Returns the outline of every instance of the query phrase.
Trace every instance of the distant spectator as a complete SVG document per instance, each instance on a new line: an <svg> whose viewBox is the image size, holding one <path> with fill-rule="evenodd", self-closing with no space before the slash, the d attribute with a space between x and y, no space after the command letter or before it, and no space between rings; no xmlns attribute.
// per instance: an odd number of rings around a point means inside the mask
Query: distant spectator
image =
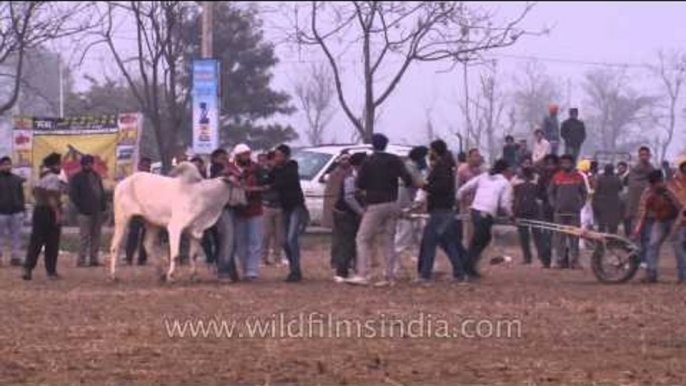
<svg viewBox="0 0 686 386"><path fill-rule="evenodd" d="M569 111L569 118L562 123L561 132L561 136L565 142L565 153L571 155L576 162L580 154L582 146L586 138L586 130L584 122L578 119L578 108L571 108Z"/></svg>
<svg viewBox="0 0 686 386"><path fill-rule="evenodd" d="M588 194L584 178L579 172L575 170L573 157L569 155L563 155L560 159L561 170L556 173L548 189L549 201L554 209L555 217L555 223L561 225L569 225L577 227L581 226L580 214L582 207L586 204L586 199ZM556 257L554 263L556 268L580 268L579 261L579 238L559 233L555 235L556 253ZM569 259L567 259L567 253L569 253Z"/></svg>
<svg viewBox="0 0 686 386"><path fill-rule="evenodd" d="M80 245L77 263L77 267L85 267L88 263L91 267L100 266L99 254L103 215L106 209L106 201L102 178L93 168L94 161L94 157L90 155L84 155L81 160L81 170L73 176L70 182L69 193L69 197L73 205L76 207L78 214ZM89 262L85 261L88 254Z"/></svg>
<svg viewBox="0 0 686 386"><path fill-rule="evenodd" d="M521 166L521 172L511 180L514 195L513 208L514 216L519 219L540 220L541 209L539 204L538 195L538 177L530 159L526 159ZM550 263L544 251L542 241L542 233L540 229L533 227L519 226L518 229L519 240L523 256L523 264L527 265L532 263L531 239L533 234L533 241L538 253L538 257L541 262L543 267L549 267Z"/></svg>
<svg viewBox="0 0 686 386"><path fill-rule="evenodd" d="M605 166L605 173L601 175L597 178L593 203L595 213L599 231L613 234L617 234L619 225L622 219L622 205L620 195L623 189L623 185L620 177L616 175L612 163Z"/></svg>
<svg viewBox="0 0 686 386"><path fill-rule="evenodd" d="M25 212L25 200L23 187L24 179L12 173L12 161L10 157L4 157L0 159L0 263L1 263L5 245L5 241L9 241L10 253L10 266L21 266L20 250L21 246L21 233Z"/></svg>
<svg viewBox="0 0 686 386"><path fill-rule="evenodd" d="M502 157L510 166L513 170L519 166L518 153L518 146L515 142L514 137L508 134L505 138L505 142L502 153Z"/></svg>
<svg viewBox="0 0 686 386"><path fill-rule="evenodd" d="M543 130L539 129L534 130L534 142L532 158L534 165L539 166L547 155L552 154L551 145L547 139L545 138Z"/></svg>
<svg viewBox="0 0 686 386"><path fill-rule="evenodd" d="M560 129L558 119L558 105L553 103L549 104L549 115L545 117L543 121L542 128L545 138L550 144L552 154L558 154L560 138Z"/></svg>

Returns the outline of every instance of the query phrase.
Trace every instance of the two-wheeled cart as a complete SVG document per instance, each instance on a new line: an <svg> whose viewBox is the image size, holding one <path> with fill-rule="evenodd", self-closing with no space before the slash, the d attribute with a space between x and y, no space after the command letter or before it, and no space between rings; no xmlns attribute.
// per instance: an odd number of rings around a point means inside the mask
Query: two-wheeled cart
<svg viewBox="0 0 686 386"><path fill-rule="evenodd" d="M563 225L537 220L517 219L513 222L505 219L497 219L495 224L509 226L521 226L561 234L565 234L583 239L594 249L590 260L593 273L600 282L608 284L617 284L627 282L634 277L640 265L639 256L639 247L629 239L618 235L594 231L575 226ZM428 214L406 213L411 219L428 218ZM461 222L465 217L457 214L456 219Z"/></svg>

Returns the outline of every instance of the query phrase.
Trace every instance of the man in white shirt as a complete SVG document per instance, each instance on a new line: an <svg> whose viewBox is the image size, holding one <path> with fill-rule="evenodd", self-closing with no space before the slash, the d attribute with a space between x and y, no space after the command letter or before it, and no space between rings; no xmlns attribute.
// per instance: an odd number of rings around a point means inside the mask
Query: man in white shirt
<svg viewBox="0 0 686 386"><path fill-rule="evenodd" d="M551 145L544 137L543 131L539 128L534 131L535 140L534 143L532 156L534 165L538 165L542 163L545 157L552 153Z"/></svg>
<svg viewBox="0 0 686 386"><path fill-rule="evenodd" d="M465 270L471 278L481 277L476 268L481 254L489 244L491 240L491 228L500 209L509 217L513 217L512 207L513 203L513 189L507 177L510 172L509 163L499 158L488 173L484 173L468 182L459 189L457 195L458 199L471 192L476 192L474 200L471 206L471 217L474 228L474 233L469 245Z"/></svg>

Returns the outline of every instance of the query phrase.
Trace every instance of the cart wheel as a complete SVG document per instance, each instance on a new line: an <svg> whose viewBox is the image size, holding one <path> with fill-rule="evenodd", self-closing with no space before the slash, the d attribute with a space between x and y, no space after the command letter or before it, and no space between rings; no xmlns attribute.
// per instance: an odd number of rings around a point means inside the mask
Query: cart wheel
<svg viewBox="0 0 686 386"><path fill-rule="evenodd" d="M595 248L592 258L592 265L593 273L600 282L607 284L618 284L626 282L632 279L635 275L639 266L637 251L624 243L614 240L609 240L605 243L599 242L595 244Z"/></svg>

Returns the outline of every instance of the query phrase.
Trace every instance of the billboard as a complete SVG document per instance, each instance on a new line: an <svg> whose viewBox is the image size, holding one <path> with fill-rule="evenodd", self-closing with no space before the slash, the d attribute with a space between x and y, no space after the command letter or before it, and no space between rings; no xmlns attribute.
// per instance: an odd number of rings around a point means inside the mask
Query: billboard
<svg viewBox="0 0 686 386"><path fill-rule="evenodd" d="M193 139L192 144L194 153L208 155L219 146L219 127L218 123L219 117L219 62L214 59L197 59L193 61L192 82L192 125Z"/></svg>
<svg viewBox="0 0 686 386"><path fill-rule="evenodd" d="M27 189L37 181L42 161L49 153L56 152L62 154L64 172L69 179L80 170L80 159L85 154L92 154L95 159L94 169L101 175L106 189L112 189L117 182L134 172L138 157L138 151L142 127L142 117L137 113L126 113L97 116L57 118L27 117L15 117L13 121L12 139L15 172L32 183L24 185ZM27 191L27 199L33 197Z"/></svg>

